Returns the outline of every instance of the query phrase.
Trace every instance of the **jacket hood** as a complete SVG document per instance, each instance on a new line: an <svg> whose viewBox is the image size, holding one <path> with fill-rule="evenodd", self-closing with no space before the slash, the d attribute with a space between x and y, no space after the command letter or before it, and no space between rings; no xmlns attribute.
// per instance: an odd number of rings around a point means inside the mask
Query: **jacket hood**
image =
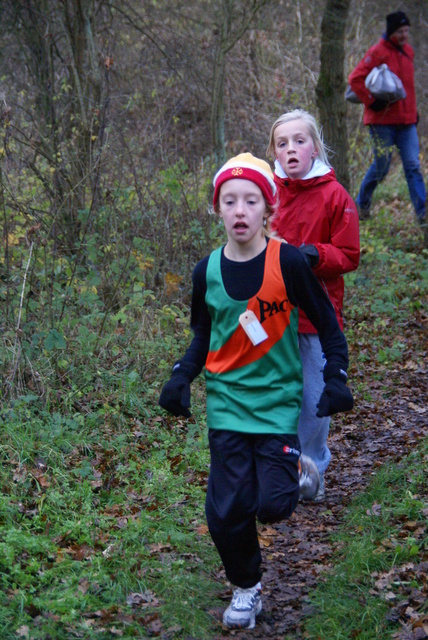
<svg viewBox="0 0 428 640"><path fill-rule="evenodd" d="M310 170L301 180L307 180L312 178L321 177L332 171L332 168L328 166L318 158L315 158L314 162ZM282 179L288 178L287 174L284 171L278 160L275 160L274 167L274 171L275 175Z"/></svg>

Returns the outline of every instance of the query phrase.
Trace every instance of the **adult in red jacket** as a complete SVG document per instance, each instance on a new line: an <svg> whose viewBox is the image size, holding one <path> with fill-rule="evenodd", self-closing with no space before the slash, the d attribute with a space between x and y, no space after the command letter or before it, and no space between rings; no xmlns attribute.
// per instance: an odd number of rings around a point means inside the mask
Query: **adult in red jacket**
<svg viewBox="0 0 428 640"><path fill-rule="evenodd" d="M419 144L416 127L418 117L417 113L414 76L414 50L407 42L410 28L410 21L404 12L400 11L386 15L386 32L377 44L370 48L348 78L352 89L364 104L364 124L368 125L373 144L374 160L363 180L356 201L361 219L369 218L371 201L374 190L388 173L394 146L399 150L411 198L418 220L424 226L426 222L425 211L426 191L420 167L419 156ZM390 103L374 98L365 86L365 79L372 69L385 63L401 80L406 92L406 98Z"/></svg>
<svg viewBox="0 0 428 640"><path fill-rule="evenodd" d="M279 117L272 126L267 153L275 159L275 169L274 180L277 187L279 204L276 216L272 222L272 228L277 236L300 248L328 296L334 308L340 327L344 328L342 311L344 288L343 274L356 269L359 262L359 226L356 206L348 193L337 180L334 171L329 163L316 121L312 115L300 108ZM320 476L320 488L314 500L321 501L325 497L324 474L332 457L327 442L330 419L317 417L317 401L324 384L322 372L324 363L322 350L316 329L303 312L299 310L299 348L303 371L303 396L298 431L302 452L311 457L317 466Z"/></svg>

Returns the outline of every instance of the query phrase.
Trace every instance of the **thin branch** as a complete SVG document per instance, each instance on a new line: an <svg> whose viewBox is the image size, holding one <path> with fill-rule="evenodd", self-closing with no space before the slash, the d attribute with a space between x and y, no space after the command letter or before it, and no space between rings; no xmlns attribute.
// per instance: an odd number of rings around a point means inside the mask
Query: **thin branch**
<svg viewBox="0 0 428 640"><path fill-rule="evenodd" d="M32 240L30 247L30 251L28 260L24 275L21 294L19 312L17 325L16 329L15 352L15 360L13 370L8 382L11 387L15 378L20 358L21 352L21 341L19 337L20 326L26 282L27 277L31 261L32 254L34 243Z"/></svg>
<svg viewBox="0 0 428 640"><path fill-rule="evenodd" d="M242 24L236 34L235 33L232 40L225 46L224 50L224 54L227 54L236 44L242 37L248 29L255 16L262 7L268 4L272 0L263 0L260 2L256 2L251 9L250 13L246 20Z"/></svg>

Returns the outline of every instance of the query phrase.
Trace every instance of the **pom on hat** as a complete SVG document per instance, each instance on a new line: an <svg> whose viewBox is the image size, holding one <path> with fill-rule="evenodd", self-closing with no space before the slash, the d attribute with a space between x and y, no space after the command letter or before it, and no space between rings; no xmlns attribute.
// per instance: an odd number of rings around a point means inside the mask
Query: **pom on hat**
<svg viewBox="0 0 428 640"><path fill-rule="evenodd" d="M215 175L213 181L214 191L213 202L214 206L217 204L221 185L225 182L232 179L244 179L254 182L260 189L266 201L270 205L275 205L276 201L276 187L274 182L272 170L267 162L256 157L249 153L243 153L230 159Z"/></svg>
<svg viewBox="0 0 428 640"><path fill-rule="evenodd" d="M388 14L386 17L386 23L387 27L386 34L388 38L398 29L403 26L410 26L410 22L406 14L402 11L398 11Z"/></svg>

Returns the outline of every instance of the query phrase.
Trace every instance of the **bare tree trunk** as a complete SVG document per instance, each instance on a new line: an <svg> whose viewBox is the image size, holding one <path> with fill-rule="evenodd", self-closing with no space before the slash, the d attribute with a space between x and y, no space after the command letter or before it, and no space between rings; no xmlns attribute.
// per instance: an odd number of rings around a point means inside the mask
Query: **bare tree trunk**
<svg viewBox="0 0 428 640"><path fill-rule="evenodd" d="M6 323L9 319L10 301L10 264L9 241L9 224L4 192L3 157L0 158L0 216L2 213L3 221L3 231L0 236L0 240L4 242L4 257L3 261L5 269L6 295L5 313ZM3 151L2 156L4 155L6 149L7 131L9 123L8 114L8 108L2 96L0 96L4 103L5 104L0 104L0 121L5 130L4 139L2 140L3 146Z"/></svg>
<svg viewBox="0 0 428 640"><path fill-rule="evenodd" d="M223 18L215 63L213 87L213 94L211 112L211 133L216 167L223 165L226 160L224 123L224 87L226 64L226 53L228 46L228 38L233 4L233 0L225 0L222 2L223 8Z"/></svg>
<svg viewBox="0 0 428 640"><path fill-rule="evenodd" d="M332 161L338 179L346 189L350 189L350 180L348 158L347 107L344 95L345 88L344 69L346 24L351 0L327 0L321 27L321 37L320 72L316 89L317 103L325 141L335 154Z"/></svg>
<svg viewBox="0 0 428 640"><path fill-rule="evenodd" d="M241 3L237 0L222 0L222 23L220 29L220 37L214 65L214 71L213 92L211 112L211 135L215 158L216 168L225 162L226 156L224 122L224 88L226 68L226 58L228 53L248 30L255 16L271 0L253 0ZM241 16L240 22L237 16Z"/></svg>

